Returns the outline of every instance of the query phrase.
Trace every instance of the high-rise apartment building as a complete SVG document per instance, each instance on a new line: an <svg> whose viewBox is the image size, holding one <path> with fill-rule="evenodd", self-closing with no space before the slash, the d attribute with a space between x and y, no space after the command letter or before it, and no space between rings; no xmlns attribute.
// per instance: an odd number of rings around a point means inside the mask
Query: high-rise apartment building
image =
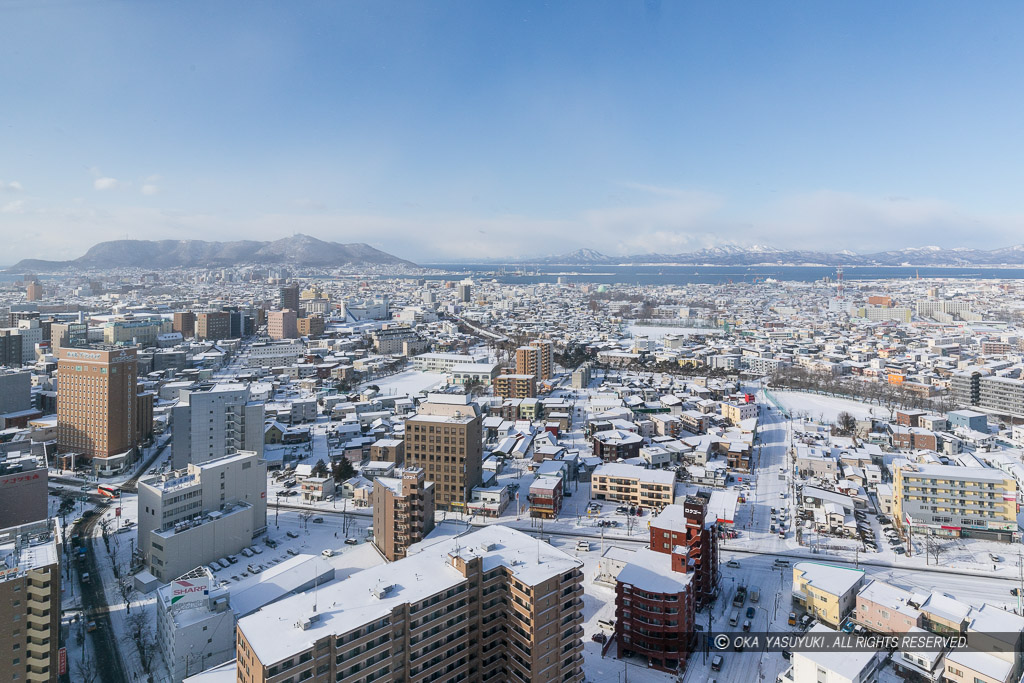
<svg viewBox="0 0 1024 683"><path fill-rule="evenodd" d="M463 303L469 303L472 299L472 282L463 281L458 286L458 300Z"/></svg>
<svg viewBox="0 0 1024 683"><path fill-rule="evenodd" d="M240 451L253 451L262 458L264 441L264 404L250 400L250 392L246 385L238 383L222 383L190 391L180 391L178 404L172 408L173 441L172 446L172 466L179 470L191 463L198 464Z"/></svg>
<svg viewBox="0 0 1024 683"><path fill-rule="evenodd" d="M405 466L423 468L427 480L435 482L435 505L441 510L462 510L471 498L472 489L482 483L482 419L475 404L465 394L429 394L426 402L420 405L418 413L405 421Z"/></svg>
<svg viewBox="0 0 1024 683"><path fill-rule="evenodd" d="M695 495L687 495L682 505L668 505L649 523L651 551L671 555L671 566L673 571L693 574L692 580L698 605L706 604L713 600L717 583L719 558L717 542L715 536L717 517L709 508L711 494L700 492Z"/></svg>
<svg viewBox="0 0 1024 683"><path fill-rule="evenodd" d="M44 519L33 523L0 529L0 604L4 605L3 617L0 621L0 680L42 683L58 680L61 608L61 535L57 519Z"/></svg>
<svg viewBox="0 0 1024 683"><path fill-rule="evenodd" d="M223 311L216 311L214 312L204 312L196 314L195 329L195 337L200 340L209 341L214 341L230 338L230 313Z"/></svg>
<svg viewBox="0 0 1024 683"><path fill-rule="evenodd" d="M693 574L683 574L667 571L664 555L645 549L638 549L632 553L628 562L619 572L616 582L616 619L614 636L619 658L635 654L645 658L651 668L671 672L682 670L693 647L695 606L695 591L693 585Z"/></svg>
<svg viewBox="0 0 1024 683"><path fill-rule="evenodd" d="M300 307L300 289L298 283L292 283L279 288L279 309L289 309L297 312Z"/></svg>
<svg viewBox="0 0 1024 683"><path fill-rule="evenodd" d="M375 477L372 495L374 544L390 562L405 557L409 546L422 540L434 527L434 483L426 481L424 471L420 468L409 468L395 472L395 477Z"/></svg>
<svg viewBox="0 0 1024 683"><path fill-rule="evenodd" d="M538 363L539 363L537 375L540 380L551 379L553 375L554 361L554 356L553 354L554 346L552 341L541 339L536 339L529 342L530 346L538 350Z"/></svg>
<svg viewBox="0 0 1024 683"><path fill-rule="evenodd" d="M399 561L368 570L271 604L237 622L237 680L241 683L275 683L285 680L348 683L371 681L465 681L469 683L581 683L584 679L582 668L582 562L519 531L495 525L430 545Z"/></svg>
<svg viewBox="0 0 1024 683"><path fill-rule="evenodd" d="M240 551L253 544L251 539L266 531L266 463L254 453L244 451L141 480L138 485L138 547L149 570L161 581L168 582L198 566Z"/></svg>
<svg viewBox="0 0 1024 683"><path fill-rule="evenodd" d="M133 451L136 445L137 425L137 357L135 348L93 346L79 349L63 348L59 351L57 405L58 429L58 449L93 462L94 468L105 473L121 469L124 463L106 460ZM106 462L95 463L96 458Z"/></svg>
<svg viewBox="0 0 1024 683"><path fill-rule="evenodd" d="M182 311L173 313L172 327L172 331L181 333L183 337L187 339L195 336L196 330L196 315L191 311Z"/></svg>
<svg viewBox="0 0 1024 683"><path fill-rule="evenodd" d="M269 337L273 340L294 339L299 336L298 330L296 309L287 309L289 310L273 311L268 313L267 329Z"/></svg>
<svg viewBox="0 0 1024 683"><path fill-rule="evenodd" d="M540 369L540 351L536 347L530 346L521 346L516 349L516 357L515 374L520 375L532 375L538 378Z"/></svg>

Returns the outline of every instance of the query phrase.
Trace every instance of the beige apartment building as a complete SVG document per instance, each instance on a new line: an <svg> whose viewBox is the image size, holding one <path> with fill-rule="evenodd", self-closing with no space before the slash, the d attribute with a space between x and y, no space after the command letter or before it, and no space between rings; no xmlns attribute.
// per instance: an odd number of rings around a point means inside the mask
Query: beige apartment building
<svg viewBox="0 0 1024 683"><path fill-rule="evenodd" d="M61 583L61 533L57 519L44 520L0 530L0 604L4 605L3 617L0 621L0 680L42 683L58 680L58 651L60 643Z"/></svg>
<svg viewBox="0 0 1024 683"><path fill-rule="evenodd" d="M529 374L506 374L495 377L493 381L494 394L502 398L511 398L516 399L535 398L537 395L535 375Z"/></svg>
<svg viewBox="0 0 1024 683"><path fill-rule="evenodd" d="M471 498L472 489L482 483L482 419L478 413L476 404L470 403L466 394L429 394L426 402L420 405L417 414L407 419L405 425L405 465L424 469L426 480L435 482L435 505L442 510L462 510Z"/></svg>
<svg viewBox="0 0 1024 683"><path fill-rule="evenodd" d="M895 523L905 531L935 535L972 537L1011 542L1020 540L1017 524L1017 485L1013 478L1000 470L992 468L923 464L918 464L903 460L893 462L893 515Z"/></svg>
<svg viewBox="0 0 1024 683"><path fill-rule="evenodd" d="M87 460L110 458L132 450L136 446L137 424L137 357L135 348L114 348L103 346L93 346L85 348L63 348L59 350L57 406L58 426L58 446L61 451L74 453Z"/></svg>
<svg viewBox="0 0 1024 683"><path fill-rule="evenodd" d="M619 463L604 463L594 470L591 480L592 498L600 500L606 500L641 506L650 509L660 509L674 502L675 473L671 471L657 470L649 470L638 466Z"/></svg>
<svg viewBox="0 0 1024 683"><path fill-rule="evenodd" d="M395 477L375 477L372 496L374 543L388 561L395 561L405 557L409 546L422 540L434 527L434 482L426 482L424 470L420 468L409 468L397 472Z"/></svg>
<svg viewBox="0 0 1024 683"><path fill-rule="evenodd" d="M582 668L582 562L517 530L495 525L425 547L406 558L279 601L237 622L237 680L241 683L284 683L289 680L328 683L439 681L450 683L581 683L584 679Z"/></svg>
<svg viewBox="0 0 1024 683"><path fill-rule="evenodd" d="M273 340L294 339L298 337L297 315L295 310L289 310L273 311L269 312L267 320L268 332L268 336Z"/></svg>

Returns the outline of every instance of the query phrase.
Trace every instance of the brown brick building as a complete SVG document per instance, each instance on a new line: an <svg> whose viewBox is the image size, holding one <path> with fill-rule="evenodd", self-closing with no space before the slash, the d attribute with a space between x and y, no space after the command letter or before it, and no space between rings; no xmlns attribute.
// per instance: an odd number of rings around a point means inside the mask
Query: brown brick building
<svg viewBox="0 0 1024 683"><path fill-rule="evenodd" d="M708 506L710 497L707 493L687 496L682 505L667 505L650 523L650 549L655 552L671 555L671 567L673 571L684 573L692 572L695 595L698 605L706 604L713 599L718 573L719 558L715 527L718 520L709 515Z"/></svg>
<svg viewBox="0 0 1024 683"><path fill-rule="evenodd" d="M130 451L136 446L138 437L137 396L137 360L135 348L94 346L78 349L63 349L59 350L57 405L58 427L58 448L63 452L72 452L87 460L110 457Z"/></svg>
<svg viewBox="0 0 1024 683"><path fill-rule="evenodd" d="M695 612L695 600L691 574L666 573L664 556L647 549L641 549L634 552L628 564L619 572L616 585L616 620L614 637L619 658L635 655L646 658L649 667L663 671L674 672L682 669L693 647Z"/></svg>
<svg viewBox="0 0 1024 683"><path fill-rule="evenodd" d="M396 472L396 477L375 477L372 496L374 544L390 562L405 557L409 546L422 540L434 527L434 483L426 481L424 471L419 468L409 468Z"/></svg>

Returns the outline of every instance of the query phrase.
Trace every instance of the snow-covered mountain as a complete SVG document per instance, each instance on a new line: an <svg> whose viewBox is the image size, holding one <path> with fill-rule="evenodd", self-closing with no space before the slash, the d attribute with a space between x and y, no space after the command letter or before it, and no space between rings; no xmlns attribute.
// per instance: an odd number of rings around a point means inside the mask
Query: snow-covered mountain
<svg viewBox="0 0 1024 683"><path fill-rule="evenodd" d="M352 264L416 265L362 243L344 244L324 241L300 234L270 242L250 241L212 242L197 240L118 240L99 243L88 250L85 255L70 261L47 261L35 259L26 259L11 267L9 271L48 271L69 267L92 268L114 268L129 265L153 268L196 267L219 267L246 264L284 264L322 266L336 266Z"/></svg>

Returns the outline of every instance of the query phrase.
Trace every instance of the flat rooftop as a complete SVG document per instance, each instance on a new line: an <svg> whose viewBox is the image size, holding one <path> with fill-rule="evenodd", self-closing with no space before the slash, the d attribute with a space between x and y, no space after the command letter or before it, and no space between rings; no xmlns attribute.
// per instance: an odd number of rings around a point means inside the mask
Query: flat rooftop
<svg viewBox="0 0 1024 683"><path fill-rule="evenodd" d="M353 574L349 578L321 586L317 590L287 598L239 620L238 627L262 662L269 665L312 647L316 641L330 635L342 634L369 622L389 616L397 605L416 602L462 584L466 579L451 563L451 557L481 558L483 572L505 565L520 582L534 585L580 566L580 561L519 531L496 525L492 525L464 535L427 546L420 552L393 563ZM317 619L304 628L303 623L315 615Z"/></svg>

